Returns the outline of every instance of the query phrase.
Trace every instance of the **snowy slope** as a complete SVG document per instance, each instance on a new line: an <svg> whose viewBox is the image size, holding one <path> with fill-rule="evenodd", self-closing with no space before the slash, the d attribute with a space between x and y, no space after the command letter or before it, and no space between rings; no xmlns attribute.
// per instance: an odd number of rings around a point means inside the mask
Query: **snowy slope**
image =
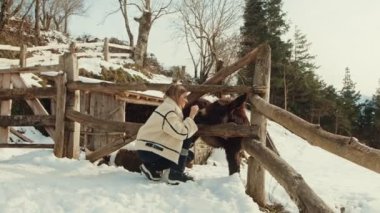
<svg viewBox="0 0 380 213"><path fill-rule="evenodd" d="M271 135L282 157L303 176L305 180L316 193L332 208L345 208L346 212L352 212L373 213L380 212L380 174L371 171L361 167L346 160L321 149L310 145L302 139L286 130L276 123L270 122L268 127ZM289 198L281 197L276 197L276 190L282 191L274 186L273 198L284 201L280 203L290 203Z"/></svg>
<svg viewBox="0 0 380 213"><path fill-rule="evenodd" d="M245 194L244 185L246 181L246 164L239 175L228 176L228 167L220 150L216 150L208 164L203 166L197 165L187 171L196 177L196 181L175 186L171 186L164 183L151 183L138 173L132 173L120 168L104 166L98 167L84 160L56 159L51 150L0 149L0 212L123 212L127 211L146 212L259 212L257 205ZM283 158L302 174L306 181L325 202L338 213L344 207L346 212L359 213L376 213L380 211L380 175L362 168L342 159L310 145L277 124L270 122L268 127L271 135ZM266 186L269 201L283 204L288 212L298 212L296 207L282 188L274 179L267 175Z"/></svg>

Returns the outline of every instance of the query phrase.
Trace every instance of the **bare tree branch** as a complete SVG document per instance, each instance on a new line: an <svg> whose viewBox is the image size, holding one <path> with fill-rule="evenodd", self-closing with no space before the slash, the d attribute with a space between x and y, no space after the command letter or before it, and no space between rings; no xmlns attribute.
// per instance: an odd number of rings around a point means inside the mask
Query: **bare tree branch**
<svg viewBox="0 0 380 213"><path fill-rule="evenodd" d="M194 71L200 70L200 82L206 80L223 53L222 52L222 45L219 44L228 40L224 39L229 37L233 28L238 29L237 24L241 12L236 4L236 1L232 0L210 0L206 1L198 0L183 0L177 8L180 14L182 24L179 24L180 27L179 32L184 34L186 41L188 44L192 43L193 47L198 50L197 60L191 52L192 47L188 48L189 52L192 56L193 64L195 64L195 61L199 61L198 67Z"/></svg>

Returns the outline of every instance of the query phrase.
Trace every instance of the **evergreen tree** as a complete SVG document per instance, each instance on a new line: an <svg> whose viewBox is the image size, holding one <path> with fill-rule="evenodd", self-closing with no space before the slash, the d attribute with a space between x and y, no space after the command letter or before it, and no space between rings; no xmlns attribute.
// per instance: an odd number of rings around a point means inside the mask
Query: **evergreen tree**
<svg viewBox="0 0 380 213"><path fill-rule="evenodd" d="M326 130L330 132L334 132L335 130L335 125L337 109L339 95L335 88L333 86L329 85L330 86L324 86L324 87L321 92L321 96L323 97L323 101L320 107L321 112L320 116L320 125Z"/></svg>
<svg viewBox="0 0 380 213"><path fill-rule="evenodd" d="M376 148L379 148L380 150L380 80L379 82L379 87L376 92L376 93L373 98L374 106L374 121L373 140L371 141L371 145Z"/></svg>
<svg viewBox="0 0 380 213"><path fill-rule="evenodd" d="M358 123L357 127L358 133L357 137L362 141L368 145L371 146L374 139L375 127L375 113L376 107L374 99L374 98L370 100L366 100L361 106L360 115L357 123Z"/></svg>
<svg viewBox="0 0 380 213"><path fill-rule="evenodd" d="M262 43L267 42L270 46L272 50L272 60L271 91L271 102L282 107L284 100L284 92L282 71L287 61L290 56L291 46L290 42L285 42L281 40L281 35L288 31L288 26L285 21L285 13L281 11L282 0L246 0L246 4L243 19L244 17L244 25L241 29L241 32L243 40L241 50L241 55L245 54ZM240 74L239 84L248 85L252 85L252 80L254 65L250 65Z"/></svg>
<svg viewBox="0 0 380 213"><path fill-rule="evenodd" d="M307 39L305 34L304 34L299 30L297 26L295 26L294 41L293 46L292 57L292 61L298 65L296 66L304 72L313 72L319 67L314 64L315 55L311 55L309 52L309 47L310 49L311 44Z"/></svg>
<svg viewBox="0 0 380 213"><path fill-rule="evenodd" d="M347 67L345 70L345 75L343 81L343 87L340 92L340 101L338 106L337 121L337 127L336 132L342 134L351 135L355 129L357 125L357 121L359 117L360 111L358 104L357 104L361 96L360 93L355 90L355 84L352 80L349 68Z"/></svg>

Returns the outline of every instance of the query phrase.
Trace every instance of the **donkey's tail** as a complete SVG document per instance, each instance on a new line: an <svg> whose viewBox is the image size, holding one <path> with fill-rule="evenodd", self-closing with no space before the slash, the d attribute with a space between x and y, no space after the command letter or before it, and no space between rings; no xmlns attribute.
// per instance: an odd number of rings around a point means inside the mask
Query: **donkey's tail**
<svg viewBox="0 0 380 213"><path fill-rule="evenodd" d="M111 164L109 164L110 162L111 156L108 155L108 156L103 157L98 163L97 165L99 166L104 164L109 165Z"/></svg>

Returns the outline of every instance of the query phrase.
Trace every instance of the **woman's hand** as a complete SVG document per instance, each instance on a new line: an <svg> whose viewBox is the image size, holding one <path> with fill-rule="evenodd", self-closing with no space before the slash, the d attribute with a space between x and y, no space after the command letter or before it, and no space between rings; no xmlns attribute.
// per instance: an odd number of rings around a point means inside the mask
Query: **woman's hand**
<svg viewBox="0 0 380 213"><path fill-rule="evenodd" d="M191 119L194 119L197 114L199 110L199 109L198 105L193 105L191 108L189 116Z"/></svg>

